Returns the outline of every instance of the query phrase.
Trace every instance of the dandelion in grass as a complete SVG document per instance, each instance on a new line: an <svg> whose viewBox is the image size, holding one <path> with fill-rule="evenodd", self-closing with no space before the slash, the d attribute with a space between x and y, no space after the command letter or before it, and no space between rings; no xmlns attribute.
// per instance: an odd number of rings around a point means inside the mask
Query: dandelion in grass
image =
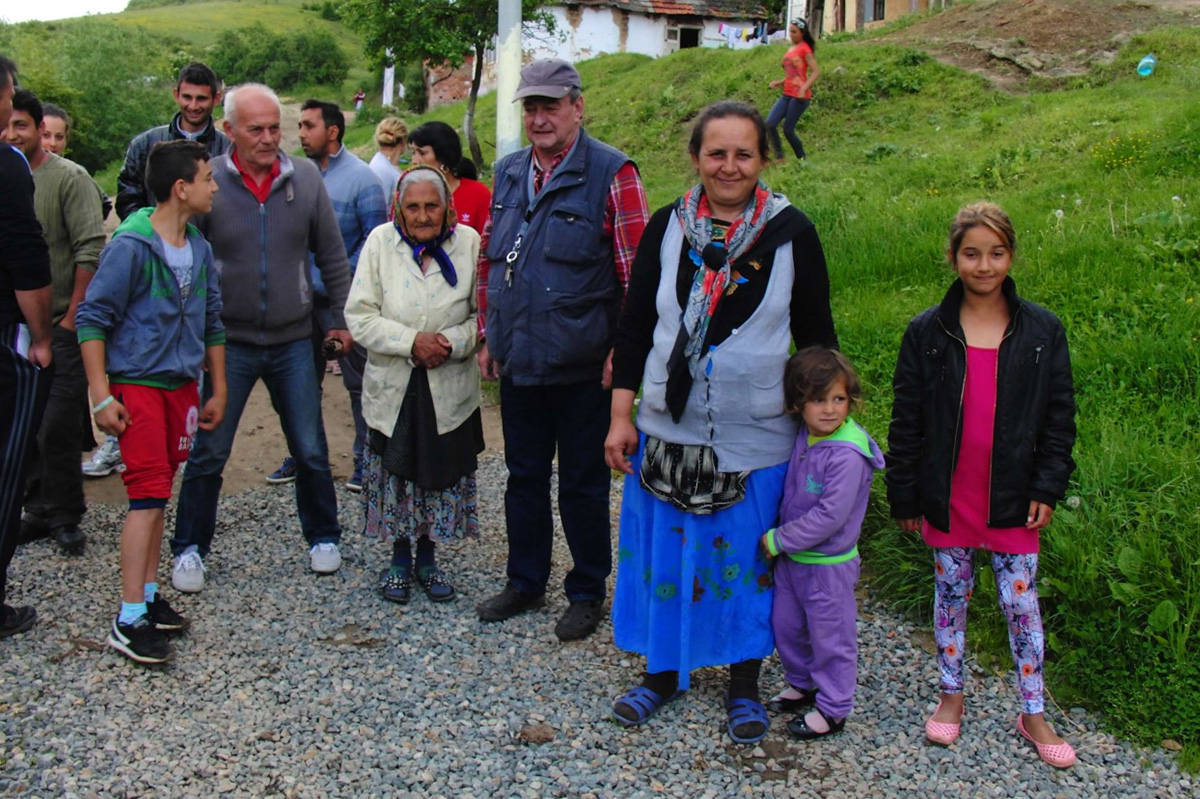
<svg viewBox="0 0 1200 799"><path fill-rule="evenodd" d="M1065 501L1066 507L1073 509L1078 509L1081 505L1081 498L1078 496L1069 496Z"/></svg>

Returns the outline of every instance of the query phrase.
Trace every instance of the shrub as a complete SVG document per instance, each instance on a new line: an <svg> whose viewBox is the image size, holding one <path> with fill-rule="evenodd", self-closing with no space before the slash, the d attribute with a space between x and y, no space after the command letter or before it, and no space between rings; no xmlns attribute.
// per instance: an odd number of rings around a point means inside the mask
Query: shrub
<svg viewBox="0 0 1200 799"><path fill-rule="evenodd" d="M277 90L289 89L302 82L309 84L336 84L345 79L349 69L349 61L331 33L325 29L306 30L288 34L272 34L261 22L251 26L228 30L221 33L215 46L210 49L210 63L227 84L255 81L268 84Z"/></svg>

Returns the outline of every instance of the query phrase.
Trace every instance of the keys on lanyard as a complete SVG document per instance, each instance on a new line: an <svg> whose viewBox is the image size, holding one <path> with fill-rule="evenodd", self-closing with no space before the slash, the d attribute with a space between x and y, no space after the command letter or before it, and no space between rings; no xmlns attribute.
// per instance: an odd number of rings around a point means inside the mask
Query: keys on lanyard
<svg viewBox="0 0 1200 799"><path fill-rule="evenodd" d="M524 236L528 230L534 211L534 207L530 207L525 214L515 240L510 251L505 258L506 265L505 280L508 287L512 286L513 269L514 265L518 259Z"/></svg>
<svg viewBox="0 0 1200 799"><path fill-rule="evenodd" d="M523 235L519 234L514 243L511 250L505 258L506 264L505 280L508 287L512 286L513 265L518 258L523 239Z"/></svg>

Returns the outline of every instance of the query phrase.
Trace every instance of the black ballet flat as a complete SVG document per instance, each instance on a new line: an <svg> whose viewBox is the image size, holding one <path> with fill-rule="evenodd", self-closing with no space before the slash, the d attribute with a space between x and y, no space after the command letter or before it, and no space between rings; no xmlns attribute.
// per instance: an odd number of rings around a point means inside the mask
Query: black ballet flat
<svg viewBox="0 0 1200 799"><path fill-rule="evenodd" d="M829 726L828 732L821 733L813 730L806 723L803 714L787 722L786 727L791 736L800 740L812 740L840 733L844 729L846 718L837 719L831 718L818 709L817 710Z"/></svg>

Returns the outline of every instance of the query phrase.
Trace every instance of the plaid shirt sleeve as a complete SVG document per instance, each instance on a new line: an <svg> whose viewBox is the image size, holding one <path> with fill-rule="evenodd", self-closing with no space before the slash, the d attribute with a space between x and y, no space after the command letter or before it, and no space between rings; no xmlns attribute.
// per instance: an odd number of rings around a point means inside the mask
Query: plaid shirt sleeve
<svg viewBox="0 0 1200 799"><path fill-rule="evenodd" d="M637 170L632 162L626 162L618 171L614 177L607 201L604 230L606 236L611 237L613 241L616 274L624 295L628 287L633 261L645 227L650 217L644 188Z"/></svg>
<svg viewBox="0 0 1200 799"><path fill-rule="evenodd" d="M486 335L487 286L491 263L487 255L488 248L492 231L492 219L489 215L481 235L479 255L476 270L476 277L477 281L476 294L478 314L477 318L479 338L482 342Z"/></svg>

